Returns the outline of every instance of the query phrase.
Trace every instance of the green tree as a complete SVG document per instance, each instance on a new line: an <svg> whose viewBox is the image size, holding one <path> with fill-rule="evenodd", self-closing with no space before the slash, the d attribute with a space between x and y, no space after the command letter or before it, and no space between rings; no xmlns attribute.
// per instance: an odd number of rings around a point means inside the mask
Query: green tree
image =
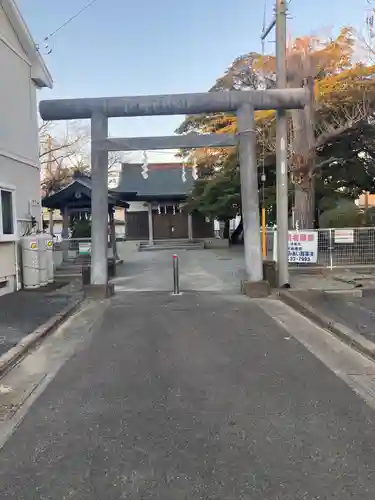
<svg viewBox="0 0 375 500"><path fill-rule="evenodd" d="M298 39L292 44L288 58L288 78L291 86L299 86L312 77L316 81L312 136L309 130L309 119L302 111L290 112L290 145L289 158L290 178L293 185L293 202L298 219L310 226L318 213L327 206L328 198L335 204L340 197L354 197L364 189L373 191L373 126L372 117L375 99L375 81L372 77L375 72L375 67L369 67L353 62L354 40L349 29L343 29L335 40L323 41L311 37ZM272 88L275 80L275 61L273 57L262 58L259 54L251 53L236 59L210 91L235 89L240 90L263 87ZM257 152L259 164L265 163L269 166L275 166L275 114L271 111L256 112ZM220 113L214 115L187 117L176 132L236 132L236 119L234 115ZM188 159L197 163L198 167L204 165L209 157L210 164L222 165L233 150L228 148L215 151L209 150L194 151ZM210 180L217 175L217 170Z"/></svg>

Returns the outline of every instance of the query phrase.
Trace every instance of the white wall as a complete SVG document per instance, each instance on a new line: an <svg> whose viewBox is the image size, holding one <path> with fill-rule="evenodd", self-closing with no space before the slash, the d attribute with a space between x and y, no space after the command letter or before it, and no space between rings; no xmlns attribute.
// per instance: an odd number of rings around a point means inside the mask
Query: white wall
<svg viewBox="0 0 375 500"><path fill-rule="evenodd" d="M38 130L36 92L35 86L31 79L31 66L2 8L0 6L0 66L1 70L0 79L0 186L14 186L16 190L16 215L18 222L18 227L21 231L26 220L30 221L31 214L40 222L41 216L40 205L32 208L30 214L30 200L40 200L40 171L38 161ZM15 285L14 275L16 274L15 243L4 243L0 244L0 280L9 279L8 288L0 288L0 295L13 289Z"/></svg>
<svg viewBox="0 0 375 500"><path fill-rule="evenodd" d="M4 281L8 281L5 287L0 286L0 296L14 291L16 288L16 262L15 253L16 249L15 247L16 243L0 243L0 284Z"/></svg>
<svg viewBox="0 0 375 500"><path fill-rule="evenodd" d="M0 186L16 186L15 192L16 206L15 205L18 232L21 236L28 225L32 215L40 222L40 207L30 207L30 199L40 199L40 182L39 169L34 168L0 155ZM4 288L0 288L0 295L14 291L17 283L15 277L18 264L15 257L15 243L0 242L0 282L7 279L9 284Z"/></svg>
<svg viewBox="0 0 375 500"><path fill-rule="evenodd" d="M34 216L39 223L41 211L40 207L30 207L30 200L38 200L40 204L40 173L39 169L32 167L0 155L0 186L14 186L16 189L15 195L16 199L16 217L18 221L30 220L30 215Z"/></svg>
<svg viewBox="0 0 375 500"><path fill-rule="evenodd" d="M39 154L39 147L36 90L35 86L31 79L31 67L21 46L2 8L0 6L0 65L1 69L0 85L0 184L12 185L16 187L16 206L17 218L30 220L29 207L30 200L40 200L40 171L38 158ZM40 221L40 207L32 208L32 215Z"/></svg>
<svg viewBox="0 0 375 500"><path fill-rule="evenodd" d="M38 129L36 95L36 88L31 79L31 67L8 21L2 8L0 8L0 65L1 69L0 86L0 154L5 155L24 162L30 165L38 166Z"/></svg>
<svg viewBox="0 0 375 500"><path fill-rule="evenodd" d="M13 47L21 53L23 53L23 49L12 27L9 22L7 17L0 3L0 37L4 37Z"/></svg>

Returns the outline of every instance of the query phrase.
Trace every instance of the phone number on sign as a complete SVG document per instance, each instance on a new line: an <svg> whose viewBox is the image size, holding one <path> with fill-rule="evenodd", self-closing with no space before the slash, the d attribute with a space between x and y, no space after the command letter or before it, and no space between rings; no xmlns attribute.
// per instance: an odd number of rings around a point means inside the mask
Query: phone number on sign
<svg viewBox="0 0 375 500"><path fill-rule="evenodd" d="M312 258L311 257L299 256L293 256L289 255L288 257L288 261L291 262L295 262L306 263L313 262Z"/></svg>
<svg viewBox="0 0 375 500"><path fill-rule="evenodd" d="M313 262L314 253L309 251L301 250L297 251L295 247L288 251L288 258L289 262L297 262L304 263Z"/></svg>

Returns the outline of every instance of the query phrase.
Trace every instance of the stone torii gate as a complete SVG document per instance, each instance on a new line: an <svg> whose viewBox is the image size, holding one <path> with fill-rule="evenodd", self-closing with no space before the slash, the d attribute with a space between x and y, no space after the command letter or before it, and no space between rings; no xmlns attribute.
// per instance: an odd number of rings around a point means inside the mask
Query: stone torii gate
<svg viewBox="0 0 375 500"><path fill-rule="evenodd" d="M305 89L276 89L274 90L240 91L167 95L50 100L40 102L40 113L43 120L91 119L91 151L92 197L92 236L91 285L96 296L107 296L109 292L107 268L107 212L108 188L108 151L121 151L184 148L239 146L242 210L243 216L246 277L250 286L263 281L263 273L260 230L256 149L256 136L254 126L254 110L302 109L309 99ZM173 115L186 115L217 112L237 112L237 135L225 134L190 134L166 137L108 138L108 117L127 117Z"/></svg>

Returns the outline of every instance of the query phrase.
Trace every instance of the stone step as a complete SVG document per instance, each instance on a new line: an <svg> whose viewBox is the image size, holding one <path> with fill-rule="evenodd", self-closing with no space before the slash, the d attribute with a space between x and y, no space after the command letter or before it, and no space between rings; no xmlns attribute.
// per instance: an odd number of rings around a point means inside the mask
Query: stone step
<svg viewBox="0 0 375 500"><path fill-rule="evenodd" d="M174 246L176 247L190 245L202 244L202 241L198 240L191 240L191 241L186 239L182 240L178 239L174 240L175 239L171 239L167 240L156 240L154 241L152 246L157 247ZM146 247L150 246L149 241L141 241L139 245L141 247Z"/></svg>
<svg viewBox="0 0 375 500"><path fill-rule="evenodd" d="M196 243L189 243L177 245L172 244L156 245L144 245L140 246L139 250L142 251L150 251L173 250L185 250L204 249L204 243L202 242L198 242Z"/></svg>
<svg viewBox="0 0 375 500"><path fill-rule="evenodd" d="M78 273L71 273L57 274L56 273L54 277L56 281L68 281L73 278L78 278L82 276L82 273L80 272Z"/></svg>
<svg viewBox="0 0 375 500"><path fill-rule="evenodd" d="M200 241L198 240L179 239L169 239L167 240L154 240L154 245L162 245L166 243L182 244L189 243L196 243ZM141 243L145 243L148 244L147 240Z"/></svg>
<svg viewBox="0 0 375 500"><path fill-rule="evenodd" d="M77 268L75 269L66 270L64 269L56 269L55 272L55 276L63 276L80 275L82 271L82 269L81 268Z"/></svg>
<svg viewBox="0 0 375 500"><path fill-rule="evenodd" d="M71 272L79 270L84 266L81 265L72 265L68 266L61 266L56 269L56 272L65 272L63 273Z"/></svg>

